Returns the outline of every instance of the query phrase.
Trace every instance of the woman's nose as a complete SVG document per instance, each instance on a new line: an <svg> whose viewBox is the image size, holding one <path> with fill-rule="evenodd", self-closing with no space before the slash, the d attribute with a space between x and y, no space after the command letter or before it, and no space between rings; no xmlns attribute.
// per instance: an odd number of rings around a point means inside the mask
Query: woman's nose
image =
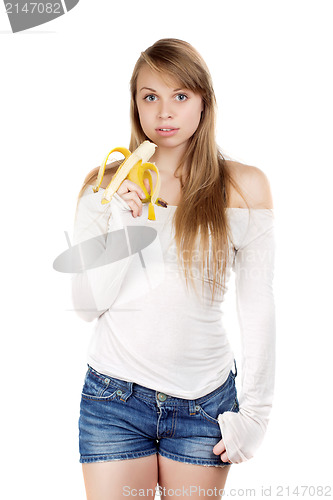
<svg viewBox="0 0 333 500"><path fill-rule="evenodd" d="M158 112L158 117L162 119L164 119L172 117L173 114L169 104L165 103L161 103Z"/></svg>

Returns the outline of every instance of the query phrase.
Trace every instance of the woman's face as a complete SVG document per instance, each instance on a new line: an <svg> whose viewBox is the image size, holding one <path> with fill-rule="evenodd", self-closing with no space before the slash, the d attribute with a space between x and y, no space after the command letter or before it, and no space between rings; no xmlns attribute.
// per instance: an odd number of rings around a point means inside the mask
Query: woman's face
<svg viewBox="0 0 333 500"><path fill-rule="evenodd" d="M177 148L184 151L189 140L198 127L203 109L203 101L201 95L193 92L185 88L179 88L179 84L175 81L168 85L160 78L158 74L152 71L147 64L144 64L139 71L137 83L137 92L136 101L141 125L144 132L151 141L161 148Z"/></svg>

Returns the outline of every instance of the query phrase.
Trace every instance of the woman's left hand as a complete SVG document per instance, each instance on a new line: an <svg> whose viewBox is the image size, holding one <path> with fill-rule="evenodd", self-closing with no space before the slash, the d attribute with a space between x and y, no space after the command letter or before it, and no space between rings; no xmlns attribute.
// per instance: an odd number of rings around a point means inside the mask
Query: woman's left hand
<svg viewBox="0 0 333 500"><path fill-rule="evenodd" d="M231 463L233 462L230 462L226 452L226 447L225 447L223 439L221 439L214 447L213 449L213 453L217 455L221 455L221 461Z"/></svg>

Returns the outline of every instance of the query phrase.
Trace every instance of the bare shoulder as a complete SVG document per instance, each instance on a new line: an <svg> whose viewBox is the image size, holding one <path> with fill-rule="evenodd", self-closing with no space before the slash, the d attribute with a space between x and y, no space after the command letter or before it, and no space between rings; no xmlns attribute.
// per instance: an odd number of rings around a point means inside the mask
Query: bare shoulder
<svg viewBox="0 0 333 500"><path fill-rule="evenodd" d="M257 167L244 164L234 161L226 160L227 165L234 180L238 185L242 191L250 208L273 209L273 202L270 184L266 175L262 170ZM232 207L247 208L245 201L235 188L231 185L230 200L230 206Z"/></svg>

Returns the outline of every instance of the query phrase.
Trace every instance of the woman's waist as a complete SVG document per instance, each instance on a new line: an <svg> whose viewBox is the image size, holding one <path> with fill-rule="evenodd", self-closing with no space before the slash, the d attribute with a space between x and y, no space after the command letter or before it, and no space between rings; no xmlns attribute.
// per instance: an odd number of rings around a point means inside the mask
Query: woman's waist
<svg viewBox="0 0 333 500"><path fill-rule="evenodd" d="M137 315L134 311L130 318L126 314L126 321L118 314L109 310L101 316L96 324L93 343L100 352L109 352L109 358L123 358L124 362L133 363L149 364L149 360L155 360L171 369L182 370L182 367L195 367L204 371L207 366L217 367L221 360L227 358L231 350L226 332L221 322L200 322L190 321L185 318L177 319L171 314L165 318Z"/></svg>

